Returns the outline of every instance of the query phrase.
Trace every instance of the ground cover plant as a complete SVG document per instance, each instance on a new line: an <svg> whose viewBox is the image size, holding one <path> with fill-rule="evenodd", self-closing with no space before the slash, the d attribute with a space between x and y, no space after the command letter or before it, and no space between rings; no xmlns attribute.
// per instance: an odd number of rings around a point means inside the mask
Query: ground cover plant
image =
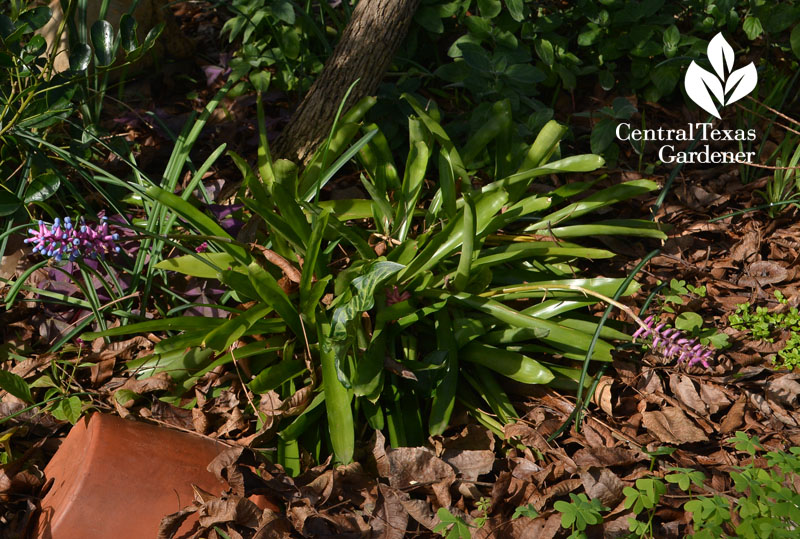
<svg viewBox="0 0 800 539"><path fill-rule="evenodd" d="M58 25L71 42L70 69L57 75L41 29L53 14L36 2L9 2L0 18L2 96L0 222L3 343L0 347L0 523L3 536L23 537L44 482L41 471L55 449L49 442L95 411L184 429L234 445L221 459L230 494L201 498L161 522L165 538L194 510L213 516L203 537L358 537L791 537L797 524L798 358L797 122L798 8L794 2L748 1L583 1L574 3L421 0L409 30L374 96L331 104L334 120L324 141L300 163L279 155L275 141L357 13L355 2L244 1L225 3L179 2L167 8L184 34L197 36L195 63L173 64L157 45L172 30L162 24L137 34L133 8L118 20L84 21L79 1L63 3L79 23ZM679 127L707 116L684 93L682 78L692 60L708 67L705 47L721 31L740 65L753 60L760 81L751 96L725 108L717 128L756 129L759 138L723 146L757 154L755 164L668 167L657 159L657 145L617 140L617 125ZM243 501L228 513L218 508L251 492L268 492L281 511L255 509ZM135 62L145 59L153 69L137 74Z"/></svg>

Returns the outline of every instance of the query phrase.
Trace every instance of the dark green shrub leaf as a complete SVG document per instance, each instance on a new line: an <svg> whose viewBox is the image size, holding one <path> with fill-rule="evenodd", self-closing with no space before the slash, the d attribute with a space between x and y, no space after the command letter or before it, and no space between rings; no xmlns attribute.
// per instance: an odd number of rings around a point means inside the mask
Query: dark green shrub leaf
<svg viewBox="0 0 800 539"><path fill-rule="evenodd" d="M490 38L492 27L488 20L484 18L476 16L470 16L465 19L465 23L471 35L475 36L482 40Z"/></svg>
<svg viewBox="0 0 800 539"><path fill-rule="evenodd" d="M276 364L266 368L259 373L248 385L253 392L259 394L263 394L280 386L285 382L305 372L306 368L304 363L300 361L288 360L283 360Z"/></svg>
<svg viewBox="0 0 800 539"><path fill-rule="evenodd" d="M98 20L91 26L91 39L97 61L99 66L108 66L114 61L114 32L113 28L109 22L104 20Z"/></svg>
<svg viewBox="0 0 800 539"><path fill-rule="evenodd" d="M462 82L470 75L470 69L466 62L462 60L458 60L448 64L444 64L435 70L434 74L448 82Z"/></svg>
<svg viewBox="0 0 800 539"><path fill-rule="evenodd" d="M749 16L745 20L743 24L743 29L745 33L748 37L748 39L753 40L759 36L763 31L762 25L760 19L756 17Z"/></svg>
<svg viewBox="0 0 800 539"><path fill-rule="evenodd" d="M28 32L31 32L44 26L49 21L52 16L51 10L46 6L42 6L24 12L20 14L19 21L28 24Z"/></svg>
<svg viewBox="0 0 800 539"><path fill-rule="evenodd" d="M542 38L535 43L535 50L540 59L548 66L552 67L555 60L555 55L553 46L551 42Z"/></svg>
<svg viewBox="0 0 800 539"><path fill-rule="evenodd" d="M524 5L522 0L507 0L506 3L509 13L514 20L518 22L522 21L524 17L523 9Z"/></svg>
<svg viewBox="0 0 800 539"><path fill-rule="evenodd" d="M589 46L595 43L601 34L602 30L599 26L594 23L588 23L588 30L587 30L578 35L578 45L583 46Z"/></svg>
<svg viewBox="0 0 800 539"><path fill-rule="evenodd" d="M28 403L33 404L34 402L28 384L19 376L6 370L0 370L0 388L6 391L10 394Z"/></svg>
<svg viewBox="0 0 800 539"><path fill-rule="evenodd" d="M281 50L286 57L290 59L297 59L300 54L300 37L297 31L292 27L283 27L280 36Z"/></svg>
<svg viewBox="0 0 800 539"><path fill-rule="evenodd" d="M249 79L257 91L264 93L268 91L269 86L271 79L271 72L265 70L261 71L255 72L249 75Z"/></svg>
<svg viewBox="0 0 800 539"><path fill-rule="evenodd" d="M69 60L70 71L77 72L83 72L88 68L91 61L92 51L90 46L85 43L79 43L70 51Z"/></svg>
<svg viewBox="0 0 800 539"><path fill-rule="evenodd" d="M286 0L276 0L271 3L270 9L276 18L290 25L294 25L296 19L294 10L290 1Z"/></svg>
<svg viewBox="0 0 800 539"><path fill-rule="evenodd" d="M145 38L141 48L142 51L146 51L150 49L154 44L163 31L165 27L165 23L162 22L150 30Z"/></svg>
<svg viewBox="0 0 800 539"><path fill-rule="evenodd" d="M627 99L622 97L618 97L614 99L612 106L615 118L623 120L630 119L637 111L636 107Z"/></svg>
<svg viewBox="0 0 800 539"><path fill-rule="evenodd" d="M10 18L3 14L0 14L0 36L5 40L13 33L16 31L16 27L14 23ZM9 44L7 40L6 45Z"/></svg>
<svg viewBox="0 0 800 539"><path fill-rule="evenodd" d="M25 195L25 203L40 202L48 199L57 191L60 185L60 177L54 173L47 173L39 176L33 180L26 190Z"/></svg>
<svg viewBox="0 0 800 539"><path fill-rule="evenodd" d="M218 270L213 267L224 268L230 267L237 271L244 271L244 267L240 264L228 253L207 252L170 258L161 261L155 267L159 269L163 269L177 272L195 277L210 279L217 278L218 274Z"/></svg>
<svg viewBox="0 0 800 539"><path fill-rule="evenodd" d="M363 311L370 310L374 304L374 297L376 290L385 280L405 267L401 264L388 261L378 261L371 264L365 274L355 278L351 283L356 292L352 299L343 305L339 306L334 312L331 323L332 327L332 340L338 341L347 340L347 327L352 320Z"/></svg>
<svg viewBox="0 0 800 539"><path fill-rule="evenodd" d="M596 154L601 154L610 146L614 139L617 122L615 120L608 118L604 118L596 124L591 133L590 139L591 151Z"/></svg>
<svg viewBox="0 0 800 539"><path fill-rule="evenodd" d="M502 9L502 5L500 0L478 0L478 6L480 10L482 16L487 17L490 19L495 17L500 13Z"/></svg>
<svg viewBox="0 0 800 539"><path fill-rule="evenodd" d="M800 23L793 28L791 33L790 42L791 48L796 57L800 58Z"/></svg>
<svg viewBox="0 0 800 539"><path fill-rule="evenodd" d="M120 28L121 46L126 52L130 52L134 50L138 47L138 40L137 33L138 23L130 14L126 13L122 15L120 22Z"/></svg>
<svg viewBox="0 0 800 539"><path fill-rule="evenodd" d="M680 30L674 25L672 25L664 31L663 38L663 42L665 47L676 48L680 41Z"/></svg>
<svg viewBox="0 0 800 539"><path fill-rule="evenodd" d="M505 72L504 74L515 83L526 86L535 84L541 82L546 78L543 72L532 65L526 64L516 64L510 66Z"/></svg>
<svg viewBox="0 0 800 539"><path fill-rule="evenodd" d="M459 47L462 53L464 60L470 67L479 72L488 72L492 71L492 64L488 53L480 46L470 43L462 43Z"/></svg>
<svg viewBox="0 0 800 539"><path fill-rule="evenodd" d="M82 404L80 398L76 396L72 396L68 398L60 400L50 411L55 418L63 421L67 421L74 425L76 424L81 415L81 410Z"/></svg>
<svg viewBox="0 0 800 539"><path fill-rule="evenodd" d="M34 35L30 40L25 47L26 53L33 56L37 56L41 55L44 51L46 47L46 42L44 38L40 35Z"/></svg>
<svg viewBox="0 0 800 539"><path fill-rule="evenodd" d="M6 190L0 189L0 216L7 216L12 214L21 207L22 203L14 194Z"/></svg>
<svg viewBox="0 0 800 539"><path fill-rule="evenodd" d="M434 7L428 6L421 6L415 14L414 21L416 22L426 30L434 34L443 34L444 28L442 21Z"/></svg>

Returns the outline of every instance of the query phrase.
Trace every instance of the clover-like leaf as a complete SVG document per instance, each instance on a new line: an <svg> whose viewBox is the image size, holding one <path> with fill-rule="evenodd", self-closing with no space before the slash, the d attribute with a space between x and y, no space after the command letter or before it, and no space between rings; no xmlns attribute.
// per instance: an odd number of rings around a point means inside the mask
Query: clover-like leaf
<svg viewBox="0 0 800 539"><path fill-rule="evenodd" d="M721 118L718 110L711 96L713 94L721 105L725 103L724 92L721 82L714 74L702 68L693 61L687 70L684 82L684 86L689 97L700 107L717 118Z"/></svg>

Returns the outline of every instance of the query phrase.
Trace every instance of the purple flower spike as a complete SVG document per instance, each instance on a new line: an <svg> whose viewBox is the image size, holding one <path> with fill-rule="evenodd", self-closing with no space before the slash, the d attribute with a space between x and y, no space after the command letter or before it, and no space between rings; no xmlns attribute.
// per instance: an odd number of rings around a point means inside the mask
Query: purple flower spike
<svg viewBox="0 0 800 539"><path fill-rule="evenodd" d="M100 257L110 252L119 252L121 248L114 243L119 240L119 234L109 232L107 219L103 217L100 224L95 226L87 225L82 217L80 227L75 227L69 217L65 217L63 223L58 217L54 220L53 224L49 229L41 219L38 223L38 230L32 229L28 230L30 237L24 240L25 243L33 244L33 252L38 252L44 256L54 258L59 263L66 254L71 262L82 256L93 258Z"/></svg>
<svg viewBox="0 0 800 539"><path fill-rule="evenodd" d="M637 338L642 337L646 337L650 334L652 330L653 316L651 315L644 319L645 326L640 326L637 330L633 335L634 343Z"/></svg>
<svg viewBox="0 0 800 539"><path fill-rule="evenodd" d="M642 321L644 325L640 326L633 335L634 342L637 338L649 339L649 344L653 352L657 352L667 359L671 359L677 356L677 363L688 361L689 366L699 364L706 368L710 368L708 361L713 355L713 351L698 343L696 339L687 339L678 328L666 328L666 323L661 323L653 328L654 320L653 316L649 316Z"/></svg>

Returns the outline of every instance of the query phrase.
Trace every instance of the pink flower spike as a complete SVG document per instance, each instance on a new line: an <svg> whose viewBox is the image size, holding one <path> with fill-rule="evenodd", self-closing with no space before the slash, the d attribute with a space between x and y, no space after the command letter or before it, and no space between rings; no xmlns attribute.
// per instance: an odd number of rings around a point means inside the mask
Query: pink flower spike
<svg viewBox="0 0 800 539"><path fill-rule="evenodd" d="M695 339L689 339L677 328L666 327L666 323L660 323L653 329L653 315L646 318L647 327L639 327L633 335L634 340L638 338L650 338L650 346L653 352L659 353L668 360L677 356L677 363L688 361L689 365L701 364L709 368L706 360L712 357L713 351L706 348Z"/></svg>
<svg viewBox="0 0 800 539"><path fill-rule="evenodd" d="M120 248L115 243L119 238L118 234L109 232L105 218L94 228L85 224L82 218L80 227L75 227L69 217L65 217L63 223L57 217L49 230L43 221L39 221L39 230L29 229L30 237L24 242L34 244L33 251L53 258L57 261L61 261L64 255L69 255L70 262L83 255L93 258L104 255L109 252L119 252Z"/></svg>

